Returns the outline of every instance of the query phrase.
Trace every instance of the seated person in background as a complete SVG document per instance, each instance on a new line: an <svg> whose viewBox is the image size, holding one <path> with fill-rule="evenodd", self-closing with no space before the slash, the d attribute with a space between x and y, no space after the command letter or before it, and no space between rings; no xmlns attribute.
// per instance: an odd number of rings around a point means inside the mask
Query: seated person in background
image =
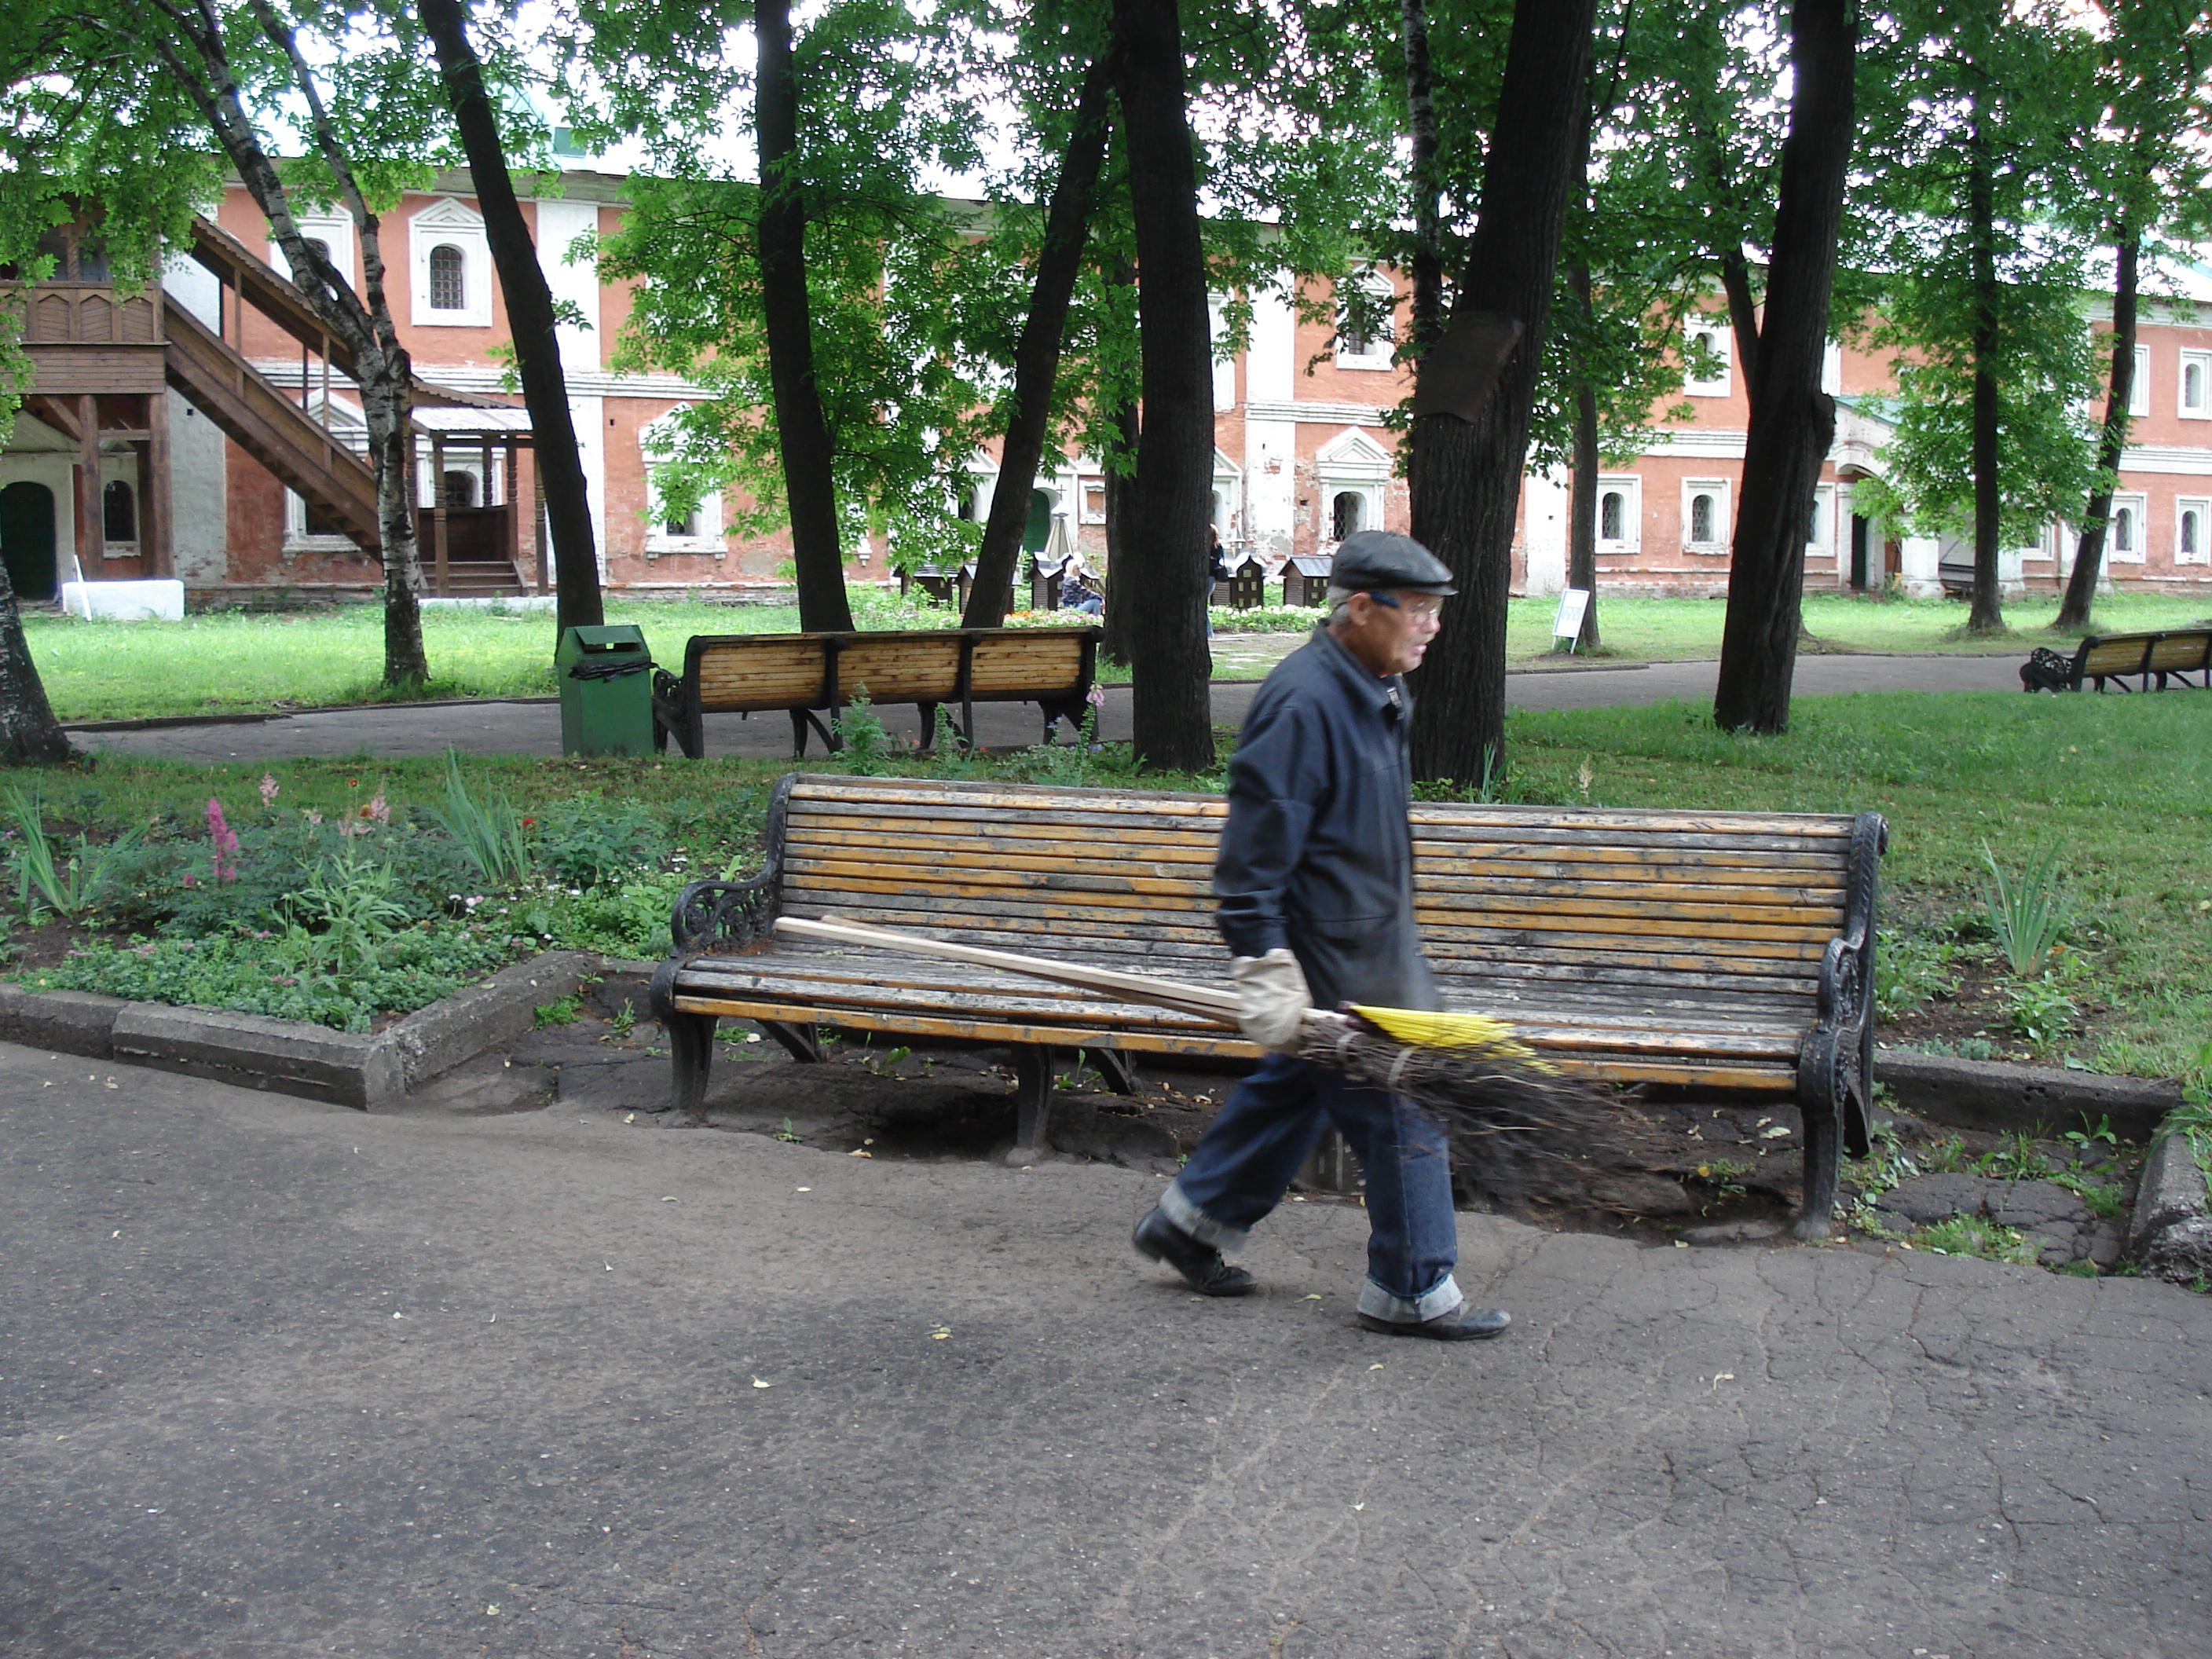
<svg viewBox="0 0 2212 1659"><path fill-rule="evenodd" d="M1063 608L1081 611L1093 617L1103 615L1103 596L1087 585L1086 574L1079 558L1071 556L1063 567L1060 602Z"/></svg>

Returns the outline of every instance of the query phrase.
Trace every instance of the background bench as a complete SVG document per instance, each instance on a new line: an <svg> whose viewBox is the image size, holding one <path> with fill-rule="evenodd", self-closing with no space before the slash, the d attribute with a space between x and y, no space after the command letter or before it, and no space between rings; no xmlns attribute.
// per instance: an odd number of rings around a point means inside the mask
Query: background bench
<svg viewBox="0 0 2212 1659"><path fill-rule="evenodd" d="M1099 629L1074 627L1021 629L931 630L695 636L687 644L682 675L656 671L653 696L656 747L664 750L672 734L686 757L701 759L704 753L703 716L708 713L788 711L793 723L795 757L805 756L810 726L833 753L842 746L834 727L819 717L849 705L864 692L872 706L909 702L918 706L923 747L932 746L939 707L957 706L961 739L972 743L975 702L1032 702L1041 706L1046 738L1060 718L1079 728L1094 678Z"/></svg>
<svg viewBox="0 0 2212 1659"><path fill-rule="evenodd" d="M781 783L770 811L765 869L748 882L693 884L678 898L672 923L677 953L657 971L652 998L672 1041L675 1105L696 1114L704 1099L717 1017L753 1019L802 1060L819 1059L817 1025L1013 1046L1017 1058L1018 1148L1048 1146L1052 1048L1083 1049L1124 1092L1135 1089L1128 1057L1146 1054L1259 1057L1237 1034L1194 1018L986 970L776 937L768 930L777 914L844 918L1121 969L1220 982L1229 963L1212 922L1212 866L1226 803L1211 796L794 775ZM1601 1079L1749 1091L1795 1099L1805 1122L1805 1195L1801 1234L1826 1231L1845 1147L1866 1151L1875 888L1887 829L1879 815L1829 816L1422 805L1413 810L1419 921L1449 1006L1497 1014L1564 1067Z"/></svg>
<svg viewBox="0 0 2212 1659"><path fill-rule="evenodd" d="M2072 657L2039 647L2020 670L2023 690L2080 690L2087 679L2100 693L2109 680L2122 690L2166 689L2169 680L2212 689L2212 626L2185 629L2085 637Z"/></svg>

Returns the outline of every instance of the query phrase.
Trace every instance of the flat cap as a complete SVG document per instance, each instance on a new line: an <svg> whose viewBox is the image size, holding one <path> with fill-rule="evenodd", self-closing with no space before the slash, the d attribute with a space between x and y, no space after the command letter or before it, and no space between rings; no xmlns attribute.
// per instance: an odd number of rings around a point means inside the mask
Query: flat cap
<svg viewBox="0 0 2212 1659"><path fill-rule="evenodd" d="M1408 536L1378 531L1360 531L1345 538L1336 549L1329 579L1331 586L1357 592L1404 590L1445 595L1455 593L1451 570L1426 548Z"/></svg>

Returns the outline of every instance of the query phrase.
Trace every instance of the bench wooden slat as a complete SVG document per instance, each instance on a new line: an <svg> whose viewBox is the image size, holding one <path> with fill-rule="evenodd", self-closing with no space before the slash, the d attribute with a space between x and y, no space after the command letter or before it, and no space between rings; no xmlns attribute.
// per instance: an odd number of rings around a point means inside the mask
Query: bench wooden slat
<svg viewBox="0 0 2212 1659"><path fill-rule="evenodd" d="M1862 1146L1869 964L1832 980L1836 950L1866 950L1883 825L1870 815L1717 813L1424 803L1413 811L1415 915L1446 1006L1491 1012L1566 1071L1610 1080L1771 1091L1806 1108L1808 1230L1820 1231L1837 1188L1842 1140ZM976 781L799 777L781 786L773 908L782 914L824 915L1218 986L1228 963L1213 918L1212 864L1226 810L1219 798ZM812 948L749 932L758 948L676 959L655 981L679 1056L679 1099L696 1103L711 1045L707 1013L760 1019L804 1058L809 1026L935 1036L972 1042L1252 1057L1241 1036L1195 1016L1115 1003L1095 993L854 949ZM1047 1072L1025 1060L1020 1099L1023 1145L1042 1144L1051 1098Z"/></svg>
<svg viewBox="0 0 2212 1659"><path fill-rule="evenodd" d="M1669 900L1639 896L1650 888L1597 891L1566 884L1513 884L1481 878L1441 878L1419 883L1417 903L1432 913L1459 915L1477 915L1510 926L1529 902L1542 899L1547 915L1682 924L1746 923L1832 933L1842 918L1841 899L1795 904L1702 896L1708 891L1725 896L1729 890L1697 890L1698 896ZM984 900L1023 894L1077 896L1100 905L1153 912L1160 898L1198 907L1211 902L1211 883L1194 879L1156 877L1116 868L1106 870L1027 869L940 861L932 873L884 879L871 875L884 867L848 858L832 861L798 856L787 866L795 884L805 890Z"/></svg>

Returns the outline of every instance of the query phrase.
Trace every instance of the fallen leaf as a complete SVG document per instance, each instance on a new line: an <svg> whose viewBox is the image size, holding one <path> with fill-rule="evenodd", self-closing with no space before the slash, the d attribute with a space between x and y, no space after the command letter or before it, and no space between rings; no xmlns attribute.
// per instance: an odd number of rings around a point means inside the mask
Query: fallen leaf
<svg viewBox="0 0 2212 1659"><path fill-rule="evenodd" d="M1318 1293L1310 1293L1301 1299L1308 1300L1322 1300L1322 1296Z"/></svg>
<svg viewBox="0 0 2212 1659"><path fill-rule="evenodd" d="M1355 1512L1363 1511L1366 1506L1365 1502L1352 1504L1352 1508Z"/></svg>
<svg viewBox="0 0 2212 1659"><path fill-rule="evenodd" d="M872 1158L872 1153L864 1147L862 1148L855 1149L848 1155L851 1157L865 1158Z"/></svg>
<svg viewBox="0 0 2212 1659"><path fill-rule="evenodd" d="M1718 1373L1712 1377L1709 1384L1709 1392L1715 1390L1720 1382L1736 1380L1734 1373Z"/></svg>
<svg viewBox="0 0 2212 1659"><path fill-rule="evenodd" d="M1376 1370L1381 1370L1385 1368L1381 1363L1372 1364L1369 1368L1370 1371Z"/></svg>
<svg viewBox="0 0 2212 1659"><path fill-rule="evenodd" d="M771 1383L765 1382L756 1376L751 1378L752 1387L757 1389L764 1389L773 1387Z"/></svg>
<svg viewBox="0 0 2212 1659"><path fill-rule="evenodd" d="M795 1192L803 1194L811 1192L812 1188L807 1186L802 1186L794 1188Z"/></svg>
<svg viewBox="0 0 2212 1659"><path fill-rule="evenodd" d="M635 1115L634 1111L626 1115L623 1120L624 1123L633 1123L635 1120Z"/></svg>
<svg viewBox="0 0 2212 1659"><path fill-rule="evenodd" d="M931 1334L933 1340L942 1340L949 1339L952 1334L951 1328L946 1326L940 1326L933 1330Z"/></svg>
<svg viewBox="0 0 2212 1659"><path fill-rule="evenodd" d="M659 1201L665 1202L675 1202L678 1201L677 1198L673 1196L663 1196Z"/></svg>
<svg viewBox="0 0 2212 1659"><path fill-rule="evenodd" d="M1763 1131L1759 1138L1768 1139L1787 1137L1791 1132L1787 1126L1777 1126Z"/></svg>

